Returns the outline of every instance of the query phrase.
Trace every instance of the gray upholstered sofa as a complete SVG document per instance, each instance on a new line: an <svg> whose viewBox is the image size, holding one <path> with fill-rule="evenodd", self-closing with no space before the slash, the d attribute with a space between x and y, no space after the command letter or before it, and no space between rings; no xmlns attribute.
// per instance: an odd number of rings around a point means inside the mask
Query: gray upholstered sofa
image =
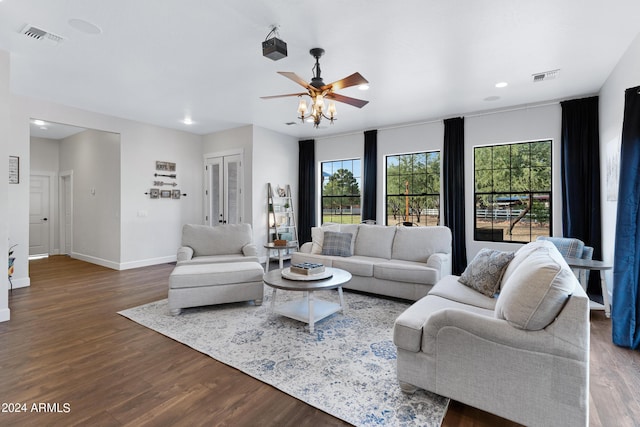
<svg viewBox="0 0 640 427"><path fill-rule="evenodd" d="M205 264L225 262L258 262L256 246L253 241L251 224L229 224L213 227L204 225L184 224L182 231L182 244L177 253L177 265L198 264Z"/></svg>
<svg viewBox="0 0 640 427"><path fill-rule="evenodd" d="M424 296L440 278L451 273L451 232L449 228L440 226L424 227L405 227L359 224L326 224L321 227L312 227L312 242L305 243L298 252L292 254L292 263L307 262L321 263L329 267L344 269L352 274L352 280L343 286L346 288L412 300L416 300ZM349 233L351 237L349 256L327 255L324 235L328 232L335 233Z"/></svg>
<svg viewBox="0 0 640 427"><path fill-rule="evenodd" d="M400 386L408 393L420 388L442 395L528 426L584 426L588 425L589 365L589 299L553 243L541 241L522 246L494 282L500 285L499 296L491 298L459 282L457 276L443 277L425 297L416 302L397 318L394 327L394 342L397 347L397 373Z"/></svg>

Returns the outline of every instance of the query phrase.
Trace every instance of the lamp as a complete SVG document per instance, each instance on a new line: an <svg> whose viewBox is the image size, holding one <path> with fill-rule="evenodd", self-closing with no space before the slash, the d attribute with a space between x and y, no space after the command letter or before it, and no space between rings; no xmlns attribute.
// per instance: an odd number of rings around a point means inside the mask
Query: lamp
<svg viewBox="0 0 640 427"><path fill-rule="evenodd" d="M311 99L308 109L306 101L301 96L298 107L298 117L302 122L307 121L312 122L317 129L323 117L328 120L333 124L333 121L336 120L337 111L335 102L331 101L329 103L325 114L325 108L324 98L321 93L314 96L309 95ZM309 111L308 115L305 114Z"/></svg>

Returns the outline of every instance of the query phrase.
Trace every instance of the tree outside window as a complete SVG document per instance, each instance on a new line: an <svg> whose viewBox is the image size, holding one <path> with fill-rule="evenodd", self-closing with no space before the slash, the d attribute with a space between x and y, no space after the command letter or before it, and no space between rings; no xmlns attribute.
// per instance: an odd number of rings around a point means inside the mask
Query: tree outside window
<svg viewBox="0 0 640 427"><path fill-rule="evenodd" d="M475 241L503 241L523 243L533 241L539 236L549 236L551 228L551 140L474 147L474 182L475 212L474 231Z"/></svg>
<svg viewBox="0 0 640 427"><path fill-rule="evenodd" d="M360 159L351 159L326 162L321 162L322 176L322 194L321 198L322 208L322 223L328 222L343 223L361 223L361 163Z"/></svg>
<svg viewBox="0 0 640 427"><path fill-rule="evenodd" d="M404 224L419 226L436 225L440 224L440 155L439 151L392 155L386 157L386 225Z"/></svg>

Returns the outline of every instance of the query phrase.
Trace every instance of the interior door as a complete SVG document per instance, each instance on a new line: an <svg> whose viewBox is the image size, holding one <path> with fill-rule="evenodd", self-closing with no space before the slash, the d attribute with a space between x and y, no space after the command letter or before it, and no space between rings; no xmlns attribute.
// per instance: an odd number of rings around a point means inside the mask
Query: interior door
<svg viewBox="0 0 640 427"><path fill-rule="evenodd" d="M29 241L29 255L36 255L49 254L50 250L50 177L42 175L30 175L30 182Z"/></svg>
<svg viewBox="0 0 640 427"><path fill-rule="evenodd" d="M205 198L205 204L206 208L205 217L205 223L212 226L224 224L236 224L242 222L242 155L231 155L207 158L205 166L206 179Z"/></svg>

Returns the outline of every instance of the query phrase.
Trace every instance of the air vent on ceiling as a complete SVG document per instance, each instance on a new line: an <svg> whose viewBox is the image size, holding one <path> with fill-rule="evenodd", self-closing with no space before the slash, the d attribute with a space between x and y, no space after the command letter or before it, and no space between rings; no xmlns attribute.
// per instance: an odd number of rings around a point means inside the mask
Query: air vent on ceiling
<svg viewBox="0 0 640 427"><path fill-rule="evenodd" d="M62 37L52 33L46 31L40 28L27 24L21 31L21 33L35 40L44 40L54 44L60 43L63 39Z"/></svg>
<svg viewBox="0 0 640 427"><path fill-rule="evenodd" d="M285 122L285 125L290 126L298 124L295 122Z"/></svg>
<svg viewBox="0 0 640 427"><path fill-rule="evenodd" d="M560 69L555 69L557 70L553 70L540 73L533 74L533 82L539 82L547 80L555 79L558 76Z"/></svg>

